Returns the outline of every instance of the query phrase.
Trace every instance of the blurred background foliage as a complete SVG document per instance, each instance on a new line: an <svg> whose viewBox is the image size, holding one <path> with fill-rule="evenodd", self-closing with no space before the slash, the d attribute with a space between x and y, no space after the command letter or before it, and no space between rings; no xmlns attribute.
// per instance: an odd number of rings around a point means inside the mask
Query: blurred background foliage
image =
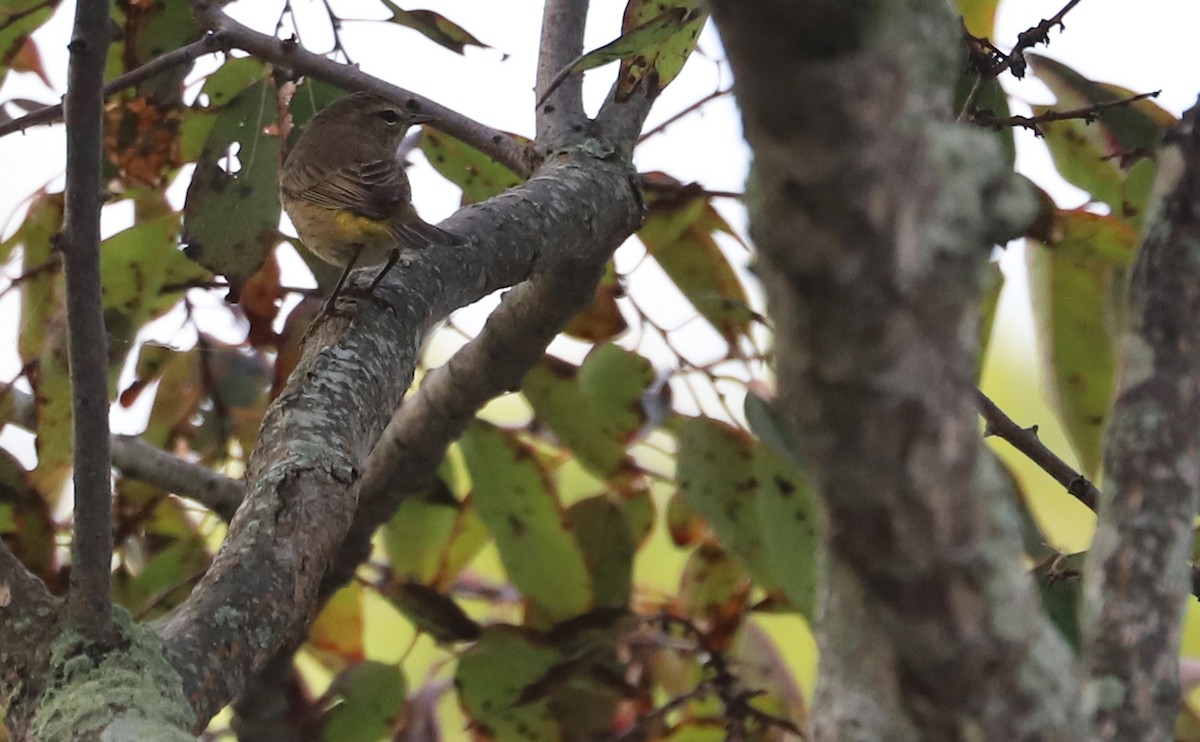
<svg viewBox="0 0 1200 742"><path fill-rule="evenodd" d="M718 193L655 170L642 175L648 210L644 226L606 273L592 305L565 330L566 340L529 372L520 390L490 403L445 460L433 485L406 501L379 532L371 559L320 613L296 659L288 700L297 740L466 739L572 739L590 733L673 740L723 739L728 720L739 715L753 739L785 739L789 725L802 729L816 676L817 652L808 625L816 602L821 510L789 455L788 432L770 409L770 322L754 273L737 193ZM144 409L144 442L237 478L265 409L287 379L318 301L281 270L276 250L295 241L281 228L276 173L299 127L341 91L314 80L296 80L253 59L224 56L200 79L181 66L112 96L106 110L106 182L111 205L132 204L132 223L102 244L106 322L111 334L110 389L118 415ZM1092 479L1099 475L1104 422L1111 406L1127 302L1124 284L1149 212L1157 143L1175 118L1151 101L1140 101L1097 118L1041 124L1038 130L1061 176L1092 196L1088 206L1065 211L1050 201L1026 244L1028 300L1036 322L1036 344L1005 329L1004 276L994 270L984 299L980 385L1014 419L1038 424L1041 440ZM4 291L21 293L21 320L15 348L23 369L2 396L6 421L34 432L37 466L27 470L13 452L0 451L0 532L11 549L55 590L63 590L69 515L62 498L71 463L61 270L49 246L61 222L62 194L42 188L0 247L0 260L17 267ZM194 500L118 475L116 599L141 620L159 618L181 601L204 573L225 532L222 519ZM1009 445L991 441L1022 492L1028 557L1063 633L1077 638L1078 565L1095 521L1087 509ZM698 3L628 1L621 40L580 61L579 69L621 58L621 76L642 76L653 67L664 86L691 55L704 17ZM109 80L202 37L183 0L121 0L113 11L122 35L109 54ZM485 155L446 134L427 129L413 145L468 203L487 199L521 180ZM29 36L57 10L56 0L0 0L0 72L41 73L41 50ZM1030 72L1047 85L1063 110L1108 102L1131 92L1086 78L1050 57L1029 55ZM390 20L452 51L481 45L470 22L382 1ZM710 329L703 346L650 318L657 292L677 292ZM998 0L958 0L969 34L990 38ZM463 344L465 332L452 319L427 345L426 368L438 365ZM162 342L146 327L166 315L192 330L195 343ZM191 311L197 292L224 292L231 300L223 318ZM1009 107L1001 86L986 80L978 104L1003 118ZM1200 718L1188 707L1180 720L1180 739L1200 739ZM212 722L209 737L232 738L228 711ZM636 271L657 272L650 290L627 290ZM326 289L336 276L326 265L308 263L317 284ZM242 328L241 342L220 341L211 323ZM1200 637L1190 621L1184 653L1200 653ZM24 99L8 99L5 118L35 106ZM993 132L1012 154L1012 128ZM966 70L959 102L978 78Z"/></svg>

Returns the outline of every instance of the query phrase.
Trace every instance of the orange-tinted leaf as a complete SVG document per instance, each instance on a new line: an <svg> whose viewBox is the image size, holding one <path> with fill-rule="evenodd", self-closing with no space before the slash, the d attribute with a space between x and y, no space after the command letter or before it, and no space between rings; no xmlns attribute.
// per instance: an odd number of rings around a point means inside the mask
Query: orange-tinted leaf
<svg viewBox="0 0 1200 742"><path fill-rule="evenodd" d="M624 290L615 272L613 263L610 259L603 278L597 287L593 303L573 318L563 331L567 335L593 343L603 343L611 340L625 332L629 328L618 306L617 299L624 296Z"/></svg>
<svg viewBox="0 0 1200 742"><path fill-rule="evenodd" d="M18 72L31 72L37 75L48 88L53 86L45 71L41 56L37 45L32 38L26 38L20 45L16 52L9 61L9 68Z"/></svg>
<svg viewBox="0 0 1200 742"><path fill-rule="evenodd" d="M339 671L364 659L362 589L360 584L352 581L335 593L327 602L310 629L309 642L314 655L328 668Z"/></svg>
<svg viewBox="0 0 1200 742"><path fill-rule="evenodd" d="M0 6L0 84L4 80L15 59L22 53L29 35L44 24L53 14L58 5L58 0L5 0Z"/></svg>
<svg viewBox="0 0 1200 742"><path fill-rule="evenodd" d="M238 301L249 323L247 342L253 346L260 347L274 344L277 337L272 327L285 294L280 282L280 269L272 252L257 272L243 285Z"/></svg>
<svg viewBox="0 0 1200 742"><path fill-rule="evenodd" d="M182 108L176 105L156 104L143 97L128 99L113 99L106 104L104 111L104 142L106 156L121 178L129 184L159 188L180 165L180 133L183 117Z"/></svg>

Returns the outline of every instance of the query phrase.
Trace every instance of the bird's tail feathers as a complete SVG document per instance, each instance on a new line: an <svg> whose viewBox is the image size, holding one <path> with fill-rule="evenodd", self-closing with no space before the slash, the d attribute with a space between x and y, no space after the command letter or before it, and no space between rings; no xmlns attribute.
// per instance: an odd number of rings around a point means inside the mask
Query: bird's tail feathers
<svg viewBox="0 0 1200 742"><path fill-rule="evenodd" d="M420 249L428 247L454 247L463 245L467 242L462 236L449 232L418 218L393 224L392 233L399 245L404 248Z"/></svg>

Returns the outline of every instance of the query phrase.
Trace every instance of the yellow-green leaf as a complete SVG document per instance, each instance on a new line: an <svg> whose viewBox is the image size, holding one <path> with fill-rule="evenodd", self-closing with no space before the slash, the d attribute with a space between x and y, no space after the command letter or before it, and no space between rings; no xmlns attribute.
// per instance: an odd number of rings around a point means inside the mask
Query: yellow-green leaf
<svg viewBox="0 0 1200 742"><path fill-rule="evenodd" d="M623 34L628 35L663 18L671 32L645 41L629 53L623 55L615 94L618 101L626 100L644 84L648 86L646 93L652 98L657 96L679 73L694 49L708 16L706 5L700 0L629 0L625 10L622 27Z"/></svg>
<svg viewBox="0 0 1200 742"><path fill-rule="evenodd" d="M564 445L573 450L587 468L602 477L612 477L618 473L627 460L626 447L647 420L640 404L642 395L654 380L654 370L644 357L611 344L594 347L580 367L548 356L526 376L522 389L539 419L551 429Z"/></svg>
<svg viewBox="0 0 1200 742"><path fill-rule="evenodd" d="M422 150L432 166L442 175L462 189L464 203L473 203L483 201L523 182L519 176L487 155L453 137L438 131L426 128L422 135Z"/></svg>
<svg viewBox="0 0 1200 742"><path fill-rule="evenodd" d="M567 525L555 492L529 449L503 430L477 420L459 442L472 480L475 509L494 537L505 569L513 583L532 605L532 613L552 623L582 614L591 608L593 587L583 553Z"/></svg>
<svg viewBox="0 0 1200 742"><path fill-rule="evenodd" d="M1050 233L1051 242L1028 240L1026 255L1031 298L1041 359L1055 410L1076 453L1084 475L1094 480L1100 472L1103 432L1115 395L1120 342L1125 328L1128 308L1127 277L1135 255L1138 238L1133 228L1117 218L1080 211L1059 212Z"/></svg>
<svg viewBox="0 0 1200 742"><path fill-rule="evenodd" d="M475 722L488 731L491 738L498 740L545 740L549 742L562 739L562 731L551 714L549 698L544 696L532 701L525 701L526 691L546 675L560 660L559 652L531 631L508 625L495 625L484 628L482 637L478 643L463 653L458 662L454 680L463 707Z"/></svg>
<svg viewBox="0 0 1200 742"><path fill-rule="evenodd" d="M1056 166L1064 178L1109 206L1114 215L1127 221L1136 228L1142 225L1155 171L1154 158L1165 132L1176 124L1175 117L1150 100L1143 100L1131 104L1108 109L1098 114L1096 121L1068 120L1039 126ZM1134 93L1126 88L1089 80L1065 65L1040 55L1027 54L1031 70L1058 98L1055 106L1033 106L1034 115L1041 115L1047 111L1080 109L1129 97Z"/></svg>

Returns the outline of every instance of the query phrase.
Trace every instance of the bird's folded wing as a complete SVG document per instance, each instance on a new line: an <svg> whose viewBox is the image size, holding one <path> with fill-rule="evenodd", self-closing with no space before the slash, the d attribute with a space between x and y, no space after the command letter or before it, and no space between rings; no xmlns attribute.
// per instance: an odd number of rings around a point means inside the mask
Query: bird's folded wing
<svg viewBox="0 0 1200 742"><path fill-rule="evenodd" d="M280 182L281 187L288 196L309 201L325 208L349 210L372 219L387 219L394 213L397 204L408 202L410 198L410 188L407 177L397 161L371 160L332 171L310 166L293 166L285 169Z"/></svg>

